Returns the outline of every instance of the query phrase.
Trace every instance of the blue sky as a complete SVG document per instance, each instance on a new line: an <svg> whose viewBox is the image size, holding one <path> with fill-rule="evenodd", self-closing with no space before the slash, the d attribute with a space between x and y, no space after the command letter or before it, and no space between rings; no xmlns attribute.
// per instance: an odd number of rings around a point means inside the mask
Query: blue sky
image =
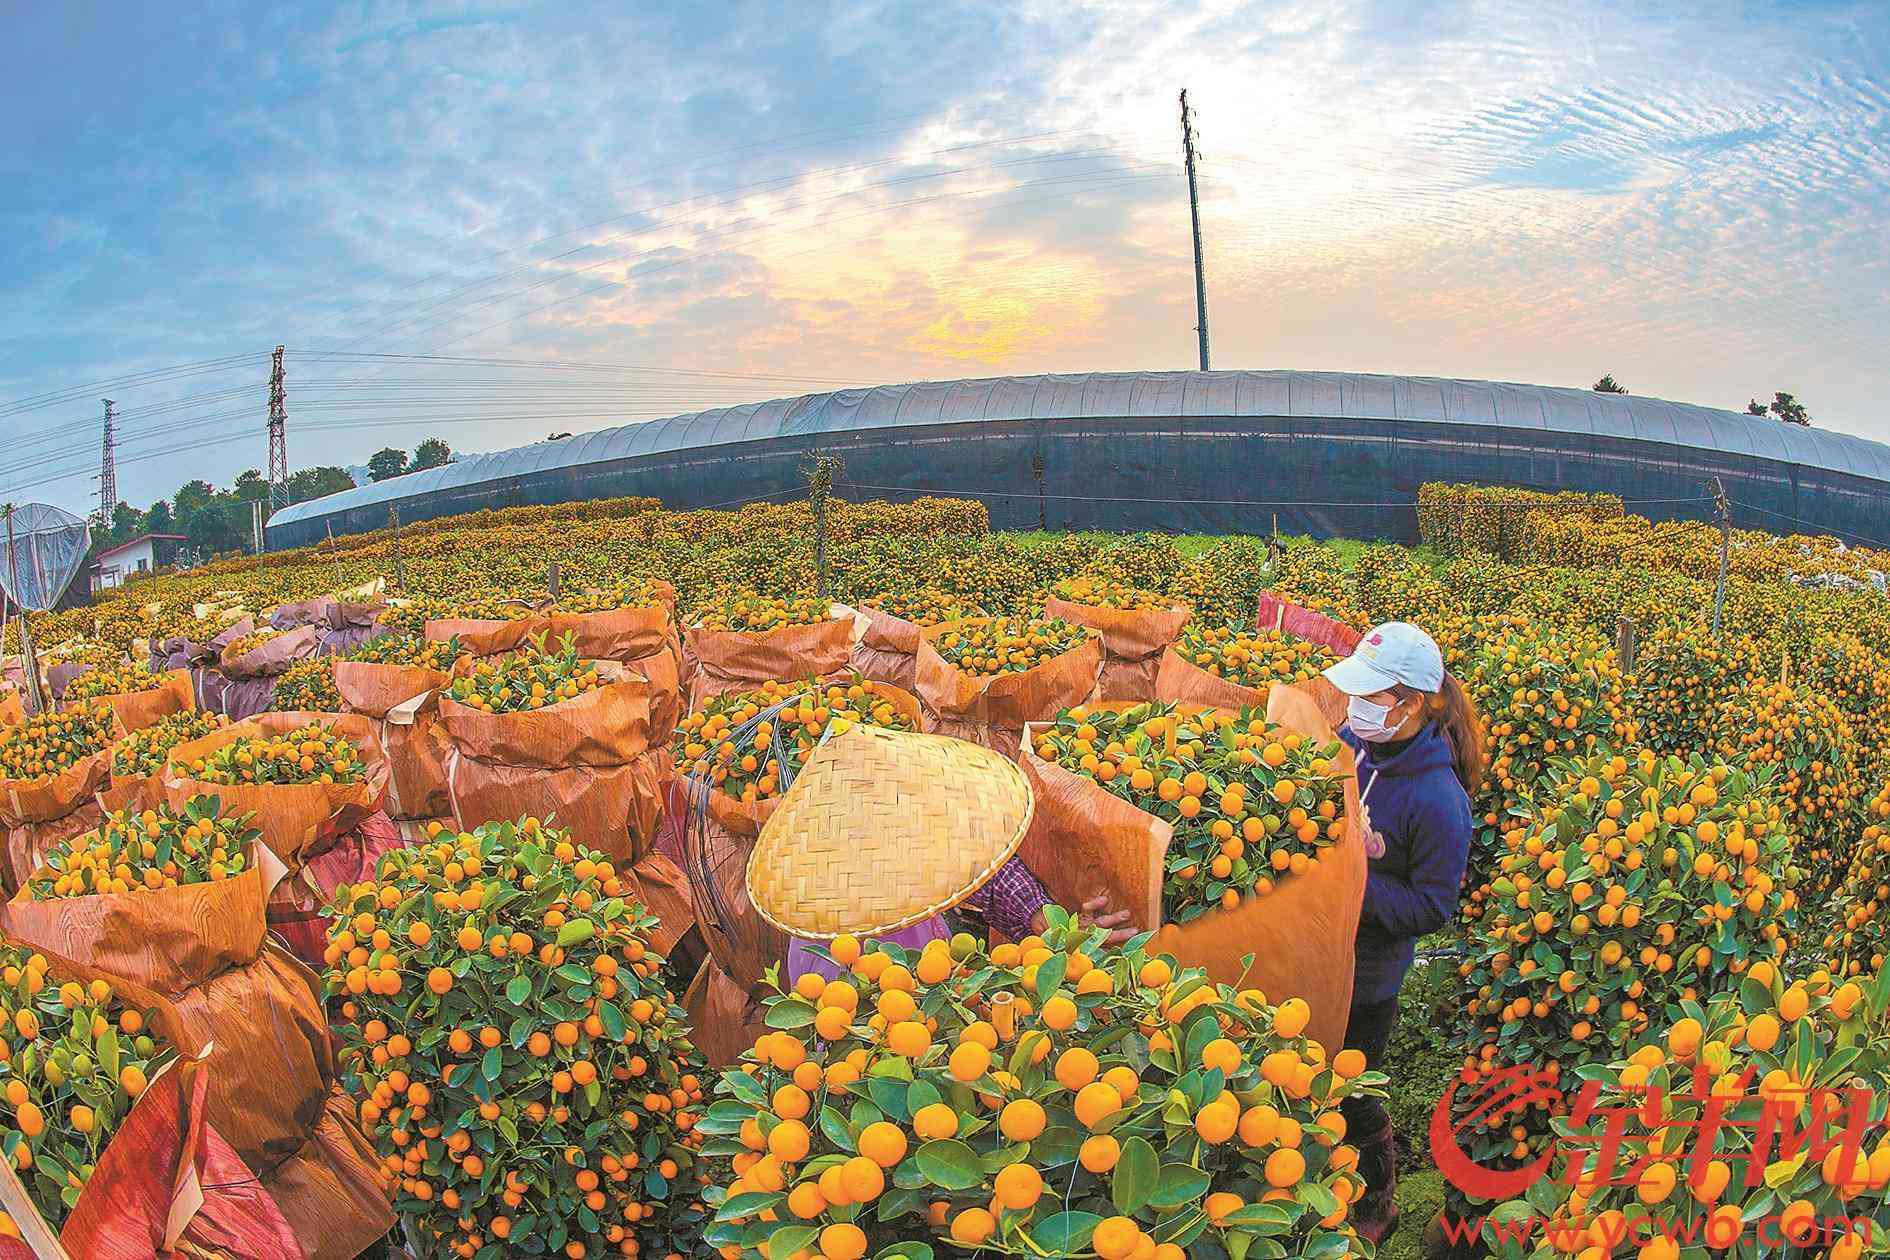
<svg viewBox="0 0 1890 1260"><path fill-rule="evenodd" d="M1538 5L1349 0L1082 5L1018 4L445 5L15 5L0 74L0 496L92 505L102 393L120 405L120 496L143 506L193 475L221 483L263 462L267 351L289 346L290 463L349 462L435 434L471 451L727 402L857 383L1012 372L1193 366L1192 291L1174 95L1185 84L1198 110L1215 366L1405 372L1583 385L1610 371L1637 392L1734 408L1791 389L1826 427L1890 438L1890 5Z"/></svg>

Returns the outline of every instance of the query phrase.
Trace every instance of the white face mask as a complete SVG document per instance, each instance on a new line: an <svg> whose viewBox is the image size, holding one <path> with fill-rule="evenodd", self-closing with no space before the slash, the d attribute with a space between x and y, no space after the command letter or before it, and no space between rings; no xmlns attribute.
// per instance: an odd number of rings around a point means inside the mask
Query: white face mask
<svg viewBox="0 0 1890 1260"><path fill-rule="evenodd" d="M1400 724L1388 721L1394 708L1374 702L1362 697L1354 696L1349 699L1347 724L1355 735L1368 742L1384 742L1393 739Z"/></svg>

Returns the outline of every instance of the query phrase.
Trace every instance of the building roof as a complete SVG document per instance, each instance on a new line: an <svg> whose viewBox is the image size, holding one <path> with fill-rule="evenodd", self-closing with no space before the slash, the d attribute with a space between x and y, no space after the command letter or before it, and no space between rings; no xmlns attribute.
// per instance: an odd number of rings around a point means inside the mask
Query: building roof
<svg viewBox="0 0 1890 1260"><path fill-rule="evenodd" d="M1768 459L1890 482L1890 446L1849 435L1698 405L1581 389L1446 378L1273 370L1258 371L1090 373L920 382L836 391L688 413L485 454L289 506L270 519L277 525L548 469L780 437L993 420L1076 420L1162 416L1380 419L1492 426L1508 429L1632 439Z"/></svg>
<svg viewBox="0 0 1890 1260"><path fill-rule="evenodd" d="M137 536L122 543L95 553L95 560L102 561L106 558L131 549L147 542L154 542L162 540L179 541L187 541L187 535L179 533L151 532Z"/></svg>

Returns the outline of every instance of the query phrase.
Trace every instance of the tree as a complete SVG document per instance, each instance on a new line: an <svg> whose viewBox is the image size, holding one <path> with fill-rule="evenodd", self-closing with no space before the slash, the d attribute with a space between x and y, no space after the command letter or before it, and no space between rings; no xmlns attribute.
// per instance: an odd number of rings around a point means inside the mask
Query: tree
<svg viewBox="0 0 1890 1260"><path fill-rule="evenodd" d="M1761 403L1755 399L1750 400L1746 410L1746 414L1754 416L1763 417L1769 413L1766 404Z"/></svg>
<svg viewBox="0 0 1890 1260"><path fill-rule="evenodd" d="M121 501L115 506L109 530L109 543L116 545L137 536L145 527L145 515L129 504Z"/></svg>
<svg viewBox="0 0 1890 1260"><path fill-rule="evenodd" d="M173 532L174 519L171 504L166 500L160 499L145 513L144 528L147 532L158 533Z"/></svg>
<svg viewBox="0 0 1890 1260"><path fill-rule="evenodd" d="M1631 393L1628 389L1616 381L1611 374L1606 374L1593 384L1591 388L1594 392L1625 395Z"/></svg>
<svg viewBox="0 0 1890 1260"><path fill-rule="evenodd" d="M436 437L430 437L417 445L414 451L410 471L419 471L445 465L449 462L452 453L448 443Z"/></svg>
<svg viewBox="0 0 1890 1260"><path fill-rule="evenodd" d="M546 441L554 441L574 436L570 431L562 431L560 432L554 432L549 434Z"/></svg>
<svg viewBox="0 0 1890 1260"><path fill-rule="evenodd" d="M232 498L226 496L222 501L207 503L193 511L185 521L183 530L192 547L200 549L205 555L241 549L246 536L248 523L246 519L240 524L234 519L240 510L247 517L247 510Z"/></svg>
<svg viewBox="0 0 1890 1260"><path fill-rule="evenodd" d="M408 471L407 464L407 455L405 451L389 447L377 451L368 462L370 480L377 483L403 474Z"/></svg>
<svg viewBox="0 0 1890 1260"><path fill-rule="evenodd" d="M260 471L255 469L249 469L239 474L234 484L234 493L238 499L246 502L267 500L269 493L269 484Z"/></svg>
<svg viewBox="0 0 1890 1260"><path fill-rule="evenodd" d="M1775 392L1774 400L1770 405L1770 411L1780 422L1795 425L1809 427L1811 420L1808 411L1802 404L1798 403L1792 394L1785 392Z"/></svg>
<svg viewBox="0 0 1890 1260"><path fill-rule="evenodd" d="M351 476L343 469L332 465L301 469L289 475L286 484L287 495L289 503L297 503L354 488L355 484Z"/></svg>
<svg viewBox="0 0 1890 1260"><path fill-rule="evenodd" d="M173 497L176 518L181 521L186 520L198 510L211 502L215 494L214 487L207 481L197 479L184 483Z"/></svg>

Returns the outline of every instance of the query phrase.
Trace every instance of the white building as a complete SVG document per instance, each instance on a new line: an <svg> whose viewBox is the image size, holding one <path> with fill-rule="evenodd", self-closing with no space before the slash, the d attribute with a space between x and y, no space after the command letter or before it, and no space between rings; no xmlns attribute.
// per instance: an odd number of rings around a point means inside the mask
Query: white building
<svg viewBox="0 0 1890 1260"><path fill-rule="evenodd" d="M187 537L181 533L149 533L97 553L92 581L92 590L117 587L135 575L173 564Z"/></svg>

